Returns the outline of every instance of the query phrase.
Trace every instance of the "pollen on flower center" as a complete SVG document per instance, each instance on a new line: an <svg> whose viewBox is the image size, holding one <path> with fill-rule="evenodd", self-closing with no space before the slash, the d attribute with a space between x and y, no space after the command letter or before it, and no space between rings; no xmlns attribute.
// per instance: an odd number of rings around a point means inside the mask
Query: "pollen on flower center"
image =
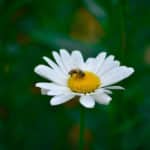
<svg viewBox="0 0 150 150"><path fill-rule="evenodd" d="M98 76L95 74L91 72L87 71L84 72L80 70L73 70L69 72L70 76L68 80L68 87L74 92L80 93L84 93L84 94L93 92L100 86L101 82Z"/></svg>

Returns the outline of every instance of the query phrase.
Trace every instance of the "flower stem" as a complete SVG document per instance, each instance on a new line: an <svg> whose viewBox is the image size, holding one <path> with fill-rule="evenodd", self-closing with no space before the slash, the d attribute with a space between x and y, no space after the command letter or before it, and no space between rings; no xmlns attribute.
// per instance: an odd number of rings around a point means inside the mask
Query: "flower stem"
<svg viewBox="0 0 150 150"><path fill-rule="evenodd" d="M79 144L79 150L83 150L84 148L84 135L85 121L85 111L83 107L81 105L80 110L80 131Z"/></svg>

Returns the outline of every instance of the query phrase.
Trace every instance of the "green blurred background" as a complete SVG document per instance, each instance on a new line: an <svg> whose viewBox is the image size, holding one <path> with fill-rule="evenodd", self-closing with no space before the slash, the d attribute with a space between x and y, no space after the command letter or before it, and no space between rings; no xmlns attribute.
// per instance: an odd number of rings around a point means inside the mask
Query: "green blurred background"
<svg viewBox="0 0 150 150"><path fill-rule="evenodd" d="M113 100L109 106L97 105L95 109L90 110L86 110L85 150L150 150L150 40L150 1L146 0L52 0L0 0L0 94L0 150L78 150L79 128L79 104L72 102L62 105L54 107L49 105L50 97L41 95L39 89L35 88L34 84L39 81L45 81L33 72L34 67L39 63L43 63L42 56L52 57L51 52L63 48L70 50L77 49L81 50L85 58L95 56L102 51L106 51L110 54L114 54L124 65L135 67L135 72L133 76L120 83L126 90L113 92Z"/></svg>

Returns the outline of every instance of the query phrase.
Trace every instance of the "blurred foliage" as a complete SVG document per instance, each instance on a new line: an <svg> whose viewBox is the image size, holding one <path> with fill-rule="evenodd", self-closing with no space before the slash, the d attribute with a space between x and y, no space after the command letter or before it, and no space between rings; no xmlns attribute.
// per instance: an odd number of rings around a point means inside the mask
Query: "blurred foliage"
<svg viewBox="0 0 150 150"><path fill-rule="evenodd" d="M124 91L114 91L113 100L109 106L97 105L95 109L91 110L86 110L86 127L85 138L86 150L150 150L150 95L149 91L150 87L150 27L150 13L149 9L150 5L150 1L146 0L89 0L32 0L0 0L0 94L0 150L60 150L64 149L69 150L78 150L79 126L79 105L73 102L55 107L50 107L49 102L50 98L46 96L41 96L39 90L33 86L38 81L42 81L42 79L34 74L33 70L36 65L43 62L41 58L45 55L51 57L51 51L65 48L70 50L77 49L81 50L85 57L94 56L104 50L110 54L114 54L123 64L135 67L135 74L131 77L120 84L127 89Z"/></svg>

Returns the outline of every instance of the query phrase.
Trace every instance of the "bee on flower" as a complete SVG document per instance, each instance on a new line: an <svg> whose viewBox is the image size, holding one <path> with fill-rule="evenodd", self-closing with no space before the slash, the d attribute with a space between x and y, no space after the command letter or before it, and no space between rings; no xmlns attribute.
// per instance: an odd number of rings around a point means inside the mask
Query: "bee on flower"
<svg viewBox="0 0 150 150"><path fill-rule="evenodd" d="M112 93L111 90L116 89L120 90L125 88L115 85L118 82L130 76L134 71L133 67L121 66L119 61L115 60L113 55L107 56L106 52L102 52L97 55L96 58L88 58L85 62L82 55L80 51L75 50L70 54L66 49L60 49L59 53L54 51L52 54L55 60L55 62L48 58L44 56L43 59L47 62L48 66L42 64L35 67L34 71L39 75L44 78L48 79L48 82L42 82L36 83L36 87L41 88L41 93L49 96L53 96L50 101L50 105L58 105L66 102L77 96L79 97L79 101L81 105L87 108L94 108L95 102L106 105L113 99L109 95Z"/></svg>

